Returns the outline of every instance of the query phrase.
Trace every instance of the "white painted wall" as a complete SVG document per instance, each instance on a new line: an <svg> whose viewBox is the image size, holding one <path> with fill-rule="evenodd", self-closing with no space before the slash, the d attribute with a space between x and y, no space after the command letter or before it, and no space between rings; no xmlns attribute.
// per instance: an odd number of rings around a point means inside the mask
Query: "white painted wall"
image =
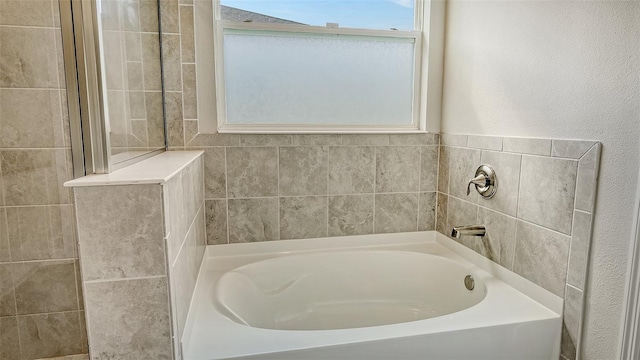
<svg viewBox="0 0 640 360"><path fill-rule="evenodd" d="M442 131L446 133L459 133L553 138L590 139L600 140L604 144L596 211L588 302L584 359L615 359L618 353L624 291L640 157L640 1L453 1L447 5Z"/></svg>

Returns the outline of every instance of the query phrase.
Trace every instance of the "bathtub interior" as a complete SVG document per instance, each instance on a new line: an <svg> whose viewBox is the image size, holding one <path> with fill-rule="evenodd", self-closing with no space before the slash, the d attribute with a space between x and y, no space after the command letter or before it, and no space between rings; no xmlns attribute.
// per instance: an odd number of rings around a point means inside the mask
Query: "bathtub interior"
<svg viewBox="0 0 640 360"><path fill-rule="evenodd" d="M518 358L555 359L559 357L562 299L436 232L399 233L362 236L229 245L208 247L200 271L181 343L183 360L246 359L357 359L422 358L425 352L444 358L508 359ZM308 328L312 320L301 318L305 326L279 323L288 330L278 329L273 319L261 319L259 300L249 293L252 285L274 294L283 289L293 289L295 284L287 284L287 279L297 279L301 273L289 267L288 261L296 258L300 266L309 266L312 256L319 260L329 253L345 255L343 262L369 262L352 255L365 251L373 257L375 252L402 253L417 257L430 256L461 265L464 274L473 274L481 300L475 304L475 299L465 300L462 310L435 317L396 323L398 317L359 328L357 319L345 319L345 323L316 324ZM386 283L398 278L397 273L403 272L402 263L397 260L378 264L375 274L362 272L360 282L373 288L387 275ZM424 269L432 278L463 286L459 274L440 268ZM228 294L237 294L245 290L244 296L224 300L236 314L226 311L219 297L227 286L247 287L241 290L235 289ZM317 261L316 267L329 273L340 266L334 261ZM260 270L267 265L281 269L278 276L266 275ZM326 282L344 278L344 272L336 271L326 277ZM372 290L358 285L348 296ZM409 281L421 282L423 275L413 271ZM470 348L460 347L460 341L477 344ZM454 296L447 301L454 303L460 300ZM285 313L289 306L274 304L282 308ZM240 275L254 279L238 279ZM450 275L456 281L446 281ZM225 273L229 276L225 285ZM443 297L446 291L438 291Z"/></svg>
<svg viewBox="0 0 640 360"><path fill-rule="evenodd" d="M486 288L481 280L475 281L475 287L470 290L465 287L464 280L470 271L457 263L439 256L405 251L379 250L361 250L357 251L336 251L296 255L261 261L231 270L222 275L216 288L214 302L220 312L238 323L259 328L285 330L323 330L357 328L392 324L426 319L459 311L479 303L486 296Z"/></svg>

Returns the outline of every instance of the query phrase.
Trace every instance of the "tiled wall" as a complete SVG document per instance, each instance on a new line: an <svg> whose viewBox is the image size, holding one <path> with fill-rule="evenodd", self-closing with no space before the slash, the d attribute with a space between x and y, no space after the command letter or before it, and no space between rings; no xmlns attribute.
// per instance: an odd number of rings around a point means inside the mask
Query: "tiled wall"
<svg viewBox="0 0 640 360"><path fill-rule="evenodd" d="M107 100L110 128L110 140L112 155L128 151L143 151L164 147L164 125L162 107L162 82L160 64L160 47L157 0L108 0L101 2L101 17L103 42L104 68L106 80Z"/></svg>
<svg viewBox="0 0 640 360"><path fill-rule="evenodd" d="M580 337L586 271L601 145L593 141L580 141L453 135L443 134L438 175L437 231L449 235L453 226L471 224L486 224L488 234L480 240L476 237L463 237L457 241L565 299L562 356L568 359L575 359ZM466 196L466 185L480 163L494 166L498 180L498 191L492 199L484 199L474 191Z"/></svg>
<svg viewBox="0 0 640 360"><path fill-rule="evenodd" d="M172 319L175 359L181 360L181 340L183 336L186 320L201 262L203 258L206 243L205 224L204 179L203 174L204 164L202 155L197 160L174 177L163 187L167 251L167 256L171 289Z"/></svg>
<svg viewBox="0 0 640 360"><path fill-rule="evenodd" d="M84 325L83 305L79 283L74 222L74 207L69 191L61 185L71 178L71 158L58 5L57 0L30 0L26 1L0 1L0 164L2 188L0 199L0 359L39 359L87 352Z"/></svg>
<svg viewBox="0 0 640 360"><path fill-rule="evenodd" d="M82 187L74 189L77 208L78 233L87 316L88 335L92 359L172 359L174 351L179 352L179 343L200 264L204 251L205 242L202 155L163 185L133 185Z"/></svg>
<svg viewBox="0 0 640 360"><path fill-rule="evenodd" d="M435 229L435 217L438 147L438 136L431 134L407 134L397 135L212 135L208 144L214 144L223 138L225 146L194 147L205 150L205 188L208 244L216 244L347 235L431 230Z"/></svg>

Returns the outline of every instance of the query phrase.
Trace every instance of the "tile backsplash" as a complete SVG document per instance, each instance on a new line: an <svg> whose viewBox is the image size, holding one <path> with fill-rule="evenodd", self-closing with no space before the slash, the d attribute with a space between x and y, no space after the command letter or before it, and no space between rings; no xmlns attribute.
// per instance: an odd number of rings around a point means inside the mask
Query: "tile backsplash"
<svg viewBox="0 0 640 360"><path fill-rule="evenodd" d="M449 235L453 226L471 224L486 224L488 234L480 241L475 237L464 237L455 240L565 299L562 356L567 359L576 359L579 346L586 273L601 144L595 141L536 139L442 134L438 175L437 231ZM498 191L493 199L483 199L473 190L470 196L466 196L466 184L480 164L488 164L494 167L498 180Z"/></svg>
<svg viewBox="0 0 640 360"><path fill-rule="evenodd" d="M187 149L201 149L205 151L205 189L208 244L217 244L273 240L425 230L435 230L436 189L439 136L431 134L410 134L404 135L242 135L217 135L225 139L225 146L188 146Z"/></svg>
<svg viewBox="0 0 640 360"><path fill-rule="evenodd" d="M85 353L87 349L82 292L79 280L79 270L74 221L74 207L69 191L61 185L72 176L69 126L62 51L62 41L57 0L31 0L27 1L0 1L0 180L2 191L0 198L0 359L38 359Z"/></svg>

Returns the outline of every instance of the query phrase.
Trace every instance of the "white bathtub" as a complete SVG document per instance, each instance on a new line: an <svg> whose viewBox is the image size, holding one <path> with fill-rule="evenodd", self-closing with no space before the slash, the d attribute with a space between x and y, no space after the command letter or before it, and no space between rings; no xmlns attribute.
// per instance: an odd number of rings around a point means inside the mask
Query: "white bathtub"
<svg viewBox="0 0 640 360"><path fill-rule="evenodd" d="M182 342L183 360L240 359L308 360L352 359L559 359L562 299L497 265L440 234L433 232L406 233L214 246L208 247L199 275ZM463 282L466 275L472 275L475 281L474 290L468 290Z"/></svg>

